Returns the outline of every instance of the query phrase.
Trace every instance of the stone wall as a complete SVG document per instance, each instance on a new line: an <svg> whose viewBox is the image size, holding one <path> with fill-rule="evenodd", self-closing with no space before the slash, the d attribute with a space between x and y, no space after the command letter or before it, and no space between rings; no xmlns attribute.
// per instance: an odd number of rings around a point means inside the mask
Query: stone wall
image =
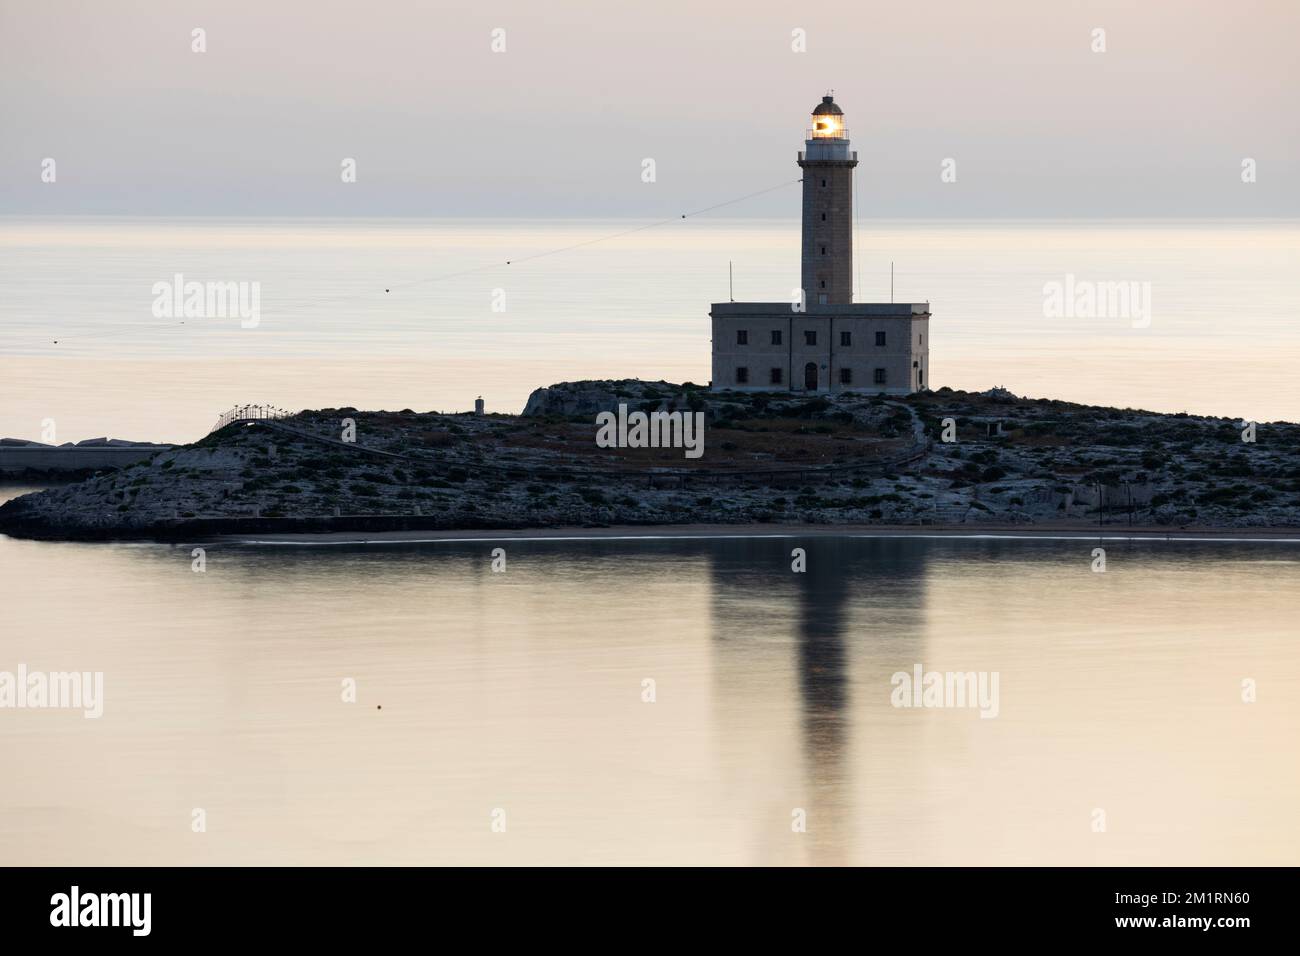
<svg viewBox="0 0 1300 956"><path fill-rule="evenodd" d="M846 306L829 312L813 308L803 313L768 304L757 304L748 310L743 303L727 303L713 307L712 387L754 391L806 391L829 392L854 391L903 395L929 386L928 351L928 312L913 313L911 305L873 307L867 304ZM739 369L747 370L747 382L739 381ZM876 370L883 370L885 382L877 382ZM814 342L810 344L808 334L813 332ZM884 344L876 344L883 333ZM779 333L779 344L772 333Z"/></svg>
<svg viewBox="0 0 1300 956"><path fill-rule="evenodd" d="M803 172L802 233L802 259L801 278L807 304L847 304L853 301L853 247L852 174L856 161L805 161L800 162Z"/></svg>
<svg viewBox="0 0 1300 956"><path fill-rule="evenodd" d="M142 446L113 446L65 447L37 446L0 446L0 474L20 474L27 471L46 472L73 472L122 467L147 459L171 446L156 445Z"/></svg>

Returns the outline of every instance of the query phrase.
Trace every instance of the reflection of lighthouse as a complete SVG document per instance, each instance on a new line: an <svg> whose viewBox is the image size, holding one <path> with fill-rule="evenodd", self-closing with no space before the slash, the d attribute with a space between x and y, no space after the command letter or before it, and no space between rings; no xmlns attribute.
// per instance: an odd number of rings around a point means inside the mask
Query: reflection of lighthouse
<svg viewBox="0 0 1300 956"><path fill-rule="evenodd" d="M853 301L853 227L852 203L853 170L857 163L857 153L851 151L843 112L830 96L825 96L813 113L805 151L799 154L798 164L803 170L802 257L802 287L807 302L819 304L847 304Z"/></svg>
<svg viewBox="0 0 1300 956"><path fill-rule="evenodd" d="M901 395L928 388L928 303L866 303L854 301L854 236L853 189L857 154L851 150L843 110L827 95L814 110L798 164L802 170L802 247L800 285L786 302L725 302L711 305L713 390L820 393L850 391L868 394Z"/></svg>

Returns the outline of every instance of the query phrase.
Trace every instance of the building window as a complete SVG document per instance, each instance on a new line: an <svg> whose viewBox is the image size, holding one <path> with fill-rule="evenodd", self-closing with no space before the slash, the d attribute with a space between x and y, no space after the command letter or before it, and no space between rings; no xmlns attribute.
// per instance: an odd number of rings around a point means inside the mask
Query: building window
<svg viewBox="0 0 1300 956"><path fill-rule="evenodd" d="M737 367L736 372L736 384L747 384L749 380L748 369L747 367Z"/></svg>
<svg viewBox="0 0 1300 956"><path fill-rule="evenodd" d="M882 368L876 368L874 371L874 383L878 385L885 385L887 380L886 375L886 369Z"/></svg>
<svg viewBox="0 0 1300 956"><path fill-rule="evenodd" d="M918 370L918 386L924 387L924 370Z"/></svg>
<svg viewBox="0 0 1300 956"><path fill-rule="evenodd" d="M817 346L817 333L813 330L807 330L804 332L805 338L805 346Z"/></svg>
<svg viewBox="0 0 1300 956"><path fill-rule="evenodd" d="M748 335L747 330L737 330L737 345L748 345Z"/></svg>
<svg viewBox="0 0 1300 956"><path fill-rule="evenodd" d="M826 187L826 180L822 178L821 183L821 187L824 188Z"/></svg>
<svg viewBox="0 0 1300 956"><path fill-rule="evenodd" d="M875 345L878 347L882 347L886 346L886 332L882 331L877 331L875 334Z"/></svg>
<svg viewBox="0 0 1300 956"><path fill-rule="evenodd" d="M820 288L824 289L826 284L824 280L820 280Z"/></svg>
<svg viewBox="0 0 1300 956"><path fill-rule="evenodd" d="M783 333L779 330L771 330L771 344L774 346L779 346L783 344L782 337Z"/></svg>
<svg viewBox="0 0 1300 956"><path fill-rule="evenodd" d="M823 293L818 295L818 304L828 304L828 296Z"/></svg>
<svg viewBox="0 0 1300 956"><path fill-rule="evenodd" d="M923 334L922 332L919 336L919 340L918 344L923 346L924 338Z"/></svg>
<svg viewBox="0 0 1300 956"><path fill-rule="evenodd" d="M821 220L824 221L826 220L826 213L824 212L822 213L821 214Z"/></svg>
<svg viewBox="0 0 1300 956"><path fill-rule="evenodd" d="M779 385L783 383L783 369L778 367L773 367L770 371L770 384Z"/></svg>
<svg viewBox="0 0 1300 956"><path fill-rule="evenodd" d="M821 255L826 255L826 248L824 245L820 247Z"/></svg>
<svg viewBox="0 0 1300 956"><path fill-rule="evenodd" d="M846 348L851 347L851 332L847 331L841 331L840 338L840 346Z"/></svg>
<svg viewBox="0 0 1300 956"><path fill-rule="evenodd" d="M841 385L848 385L852 384L852 369L845 367L841 367L839 377Z"/></svg>

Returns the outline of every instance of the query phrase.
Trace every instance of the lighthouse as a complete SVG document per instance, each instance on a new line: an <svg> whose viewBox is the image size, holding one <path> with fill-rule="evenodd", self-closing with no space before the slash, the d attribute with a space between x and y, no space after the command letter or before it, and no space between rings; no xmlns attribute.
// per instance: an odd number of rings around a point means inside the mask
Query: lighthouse
<svg viewBox="0 0 1300 956"><path fill-rule="evenodd" d="M929 303L875 303L854 301L854 171L859 159L851 147L844 111L829 94L814 107L797 163L802 172L801 258L799 286L785 302L729 302L712 304L712 390L830 393L850 391L868 394L903 395L929 387Z"/></svg>
<svg viewBox="0 0 1300 956"><path fill-rule="evenodd" d="M853 171L857 164L857 154L851 150L842 110L828 94L814 110L804 149L798 155L798 165L803 171L802 196L802 287L806 300L819 304L847 304L853 302L853 194Z"/></svg>

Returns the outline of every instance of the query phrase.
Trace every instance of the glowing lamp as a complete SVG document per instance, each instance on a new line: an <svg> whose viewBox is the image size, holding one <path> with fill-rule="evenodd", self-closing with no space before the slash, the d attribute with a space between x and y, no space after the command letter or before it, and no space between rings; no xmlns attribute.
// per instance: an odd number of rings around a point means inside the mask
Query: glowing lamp
<svg viewBox="0 0 1300 956"><path fill-rule="evenodd" d="M834 102L832 97L828 95L823 97L822 101L815 109L812 114L811 139L847 139L847 134L843 112Z"/></svg>

